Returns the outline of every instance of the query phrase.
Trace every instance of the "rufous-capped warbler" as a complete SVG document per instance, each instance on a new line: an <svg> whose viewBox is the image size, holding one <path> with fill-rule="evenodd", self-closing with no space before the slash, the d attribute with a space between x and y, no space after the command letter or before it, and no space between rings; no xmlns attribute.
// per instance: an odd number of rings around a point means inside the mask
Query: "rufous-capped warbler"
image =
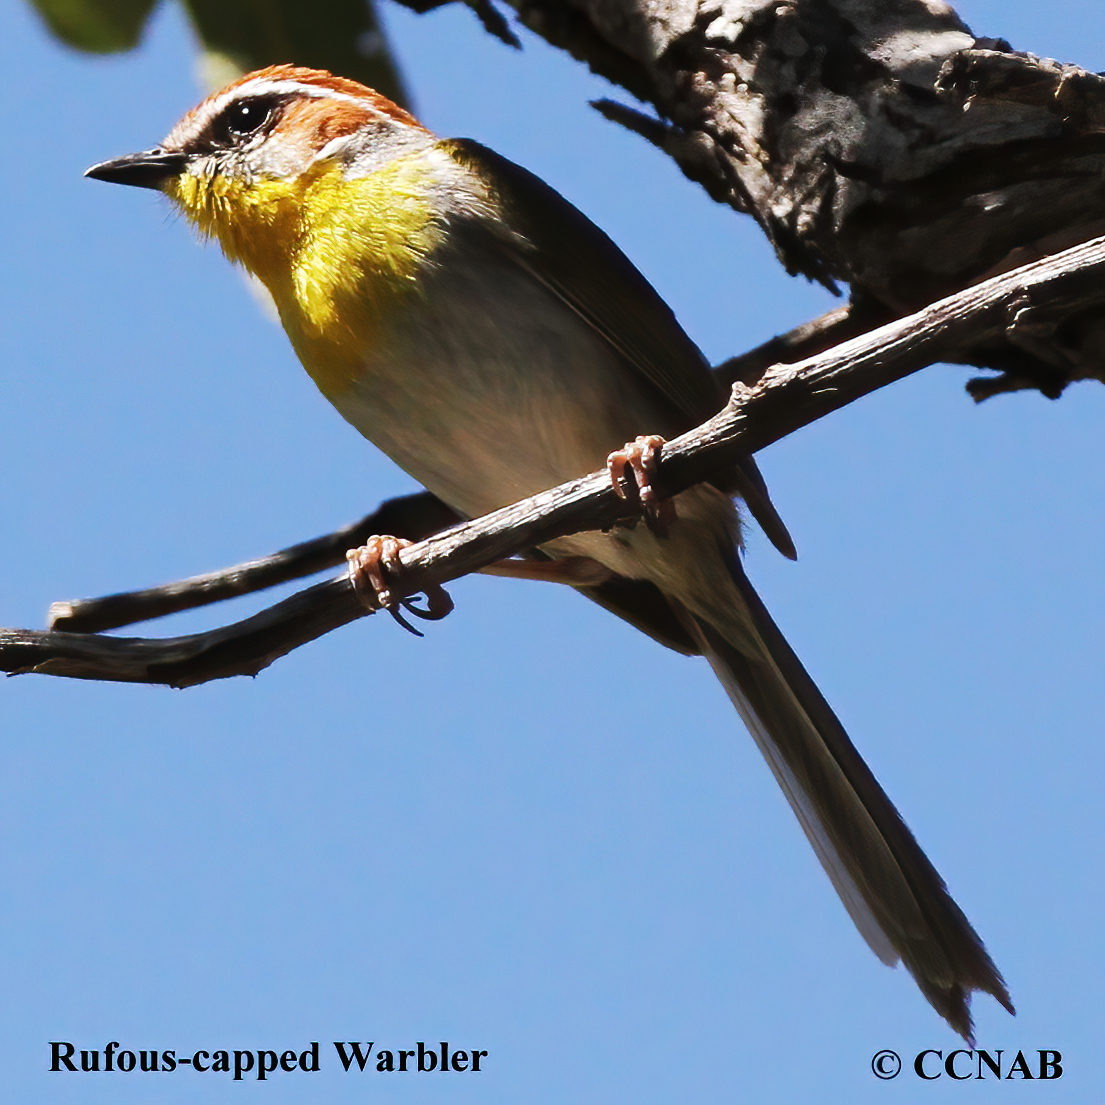
<svg viewBox="0 0 1105 1105"><path fill-rule="evenodd" d="M440 139L375 91L328 73L280 65L245 76L187 113L158 148L94 165L89 177L162 190L196 227L267 286L303 366L344 417L427 488L464 516L475 517L601 467L614 447L640 433L678 435L717 411L723 398L703 356L650 285L605 235L543 181L473 141ZM1005 984L979 938L748 583L740 562L740 526L731 494L738 491L782 552L794 553L754 465L749 461L675 497L669 524L584 533L557 541L543 552L602 565L611 585L586 580L581 588L666 643L706 655L755 738L848 912L875 953L889 965L902 960L936 1010L969 1039L971 993L984 990L1012 1012ZM646 438L628 458L645 472L658 443ZM394 552L368 568L381 592Z"/></svg>

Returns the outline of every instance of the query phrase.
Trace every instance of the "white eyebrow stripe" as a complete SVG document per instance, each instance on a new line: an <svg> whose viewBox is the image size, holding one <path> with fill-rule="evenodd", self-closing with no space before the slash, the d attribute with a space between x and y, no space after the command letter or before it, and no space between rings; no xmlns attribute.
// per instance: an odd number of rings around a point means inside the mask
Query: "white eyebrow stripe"
<svg viewBox="0 0 1105 1105"><path fill-rule="evenodd" d="M299 94L308 98L327 99L356 105L380 116L386 114L375 107L368 98L355 96L328 88L288 79L256 78L238 87L212 104L215 114L229 103L244 96L272 94Z"/></svg>
<svg viewBox="0 0 1105 1105"><path fill-rule="evenodd" d="M327 99L342 103L354 104L377 119L390 120L390 116L375 106L370 99L291 79L254 78L206 102L188 122L186 128L181 129L184 120L174 128L166 138L176 144L185 143L201 135L217 116L230 104L244 98L269 94L292 96L296 95L313 99Z"/></svg>

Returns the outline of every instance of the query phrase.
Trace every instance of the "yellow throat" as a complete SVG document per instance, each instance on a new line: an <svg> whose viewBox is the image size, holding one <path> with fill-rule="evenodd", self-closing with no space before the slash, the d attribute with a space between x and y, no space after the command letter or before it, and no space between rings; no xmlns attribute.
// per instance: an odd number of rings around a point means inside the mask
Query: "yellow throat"
<svg viewBox="0 0 1105 1105"><path fill-rule="evenodd" d="M332 399L350 387L360 373L365 351L372 346L388 313L400 309L399 300L417 292L419 267L443 236L435 223L423 165L417 155L395 159L366 176L346 180L336 161L319 161L297 177L245 181L221 175L200 177L186 172L166 185L166 193L205 237L215 237L230 260L243 265L269 289L296 352L322 392Z"/></svg>

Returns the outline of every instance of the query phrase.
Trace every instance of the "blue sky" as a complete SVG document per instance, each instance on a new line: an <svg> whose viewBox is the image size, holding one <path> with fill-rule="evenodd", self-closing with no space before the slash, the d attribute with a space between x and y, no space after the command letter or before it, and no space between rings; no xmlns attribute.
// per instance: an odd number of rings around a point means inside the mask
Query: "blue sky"
<svg viewBox="0 0 1105 1105"><path fill-rule="evenodd" d="M0 1097L11 1102L689 1102L1010 1100L1006 1084L875 1080L870 1056L959 1046L903 972L884 969L857 937L758 754L704 663L670 654L563 588L479 578L452 586L457 612L416 641L385 619L365 619L303 649L257 677L181 691L21 677L0 684L2 819ZM974 407L961 391L968 370L937 366L776 444L759 458L801 551L791 565L753 534L746 566L778 620L986 941L1020 1009L1014 1020L987 998L975 1002L980 1047L1063 1051L1066 1074L1043 1091L1051 1102L1099 1101L1104 835L1101 826L1105 393L1084 383L1055 403L1025 394ZM198 97L191 40L176 8L163 7L135 54L92 60L55 46L21 3L0 6L9 109L0 115L4 381L0 439L0 623L41 627L50 601L154 584L255 556L347 522L412 484L329 409L216 248L202 248L159 197L81 179L89 163L153 144ZM826 293L784 276L752 223L710 202L662 157L585 106L610 89L528 35L521 56L486 38L463 9L420 18L389 8L387 23L425 123L441 133L473 136L546 177L621 243L716 361L828 308ZM232 1084L226 1074L48 1074L50 1040L91 1048L300 1050L320 1040L323 1070ZM1105 18L1096 4L1015 2L961 7L977 34L1004 35L1017 47L1104 70ZM490 1052L480 1074L342 1074L332 1040L414 1049L418 1040ZM139 630L183 632L249 612L255 599Z"/></svg>

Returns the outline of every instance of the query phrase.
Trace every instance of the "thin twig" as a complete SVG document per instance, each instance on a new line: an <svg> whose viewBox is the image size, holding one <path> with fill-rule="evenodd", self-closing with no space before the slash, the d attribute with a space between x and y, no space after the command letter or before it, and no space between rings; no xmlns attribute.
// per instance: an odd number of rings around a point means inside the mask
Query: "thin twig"
<svg viewBox="0 0 1105 1105"><path fill-rule="evenodd" d="M251 593L343 564L347 550L364 544L369 536L384 533L414 541L422 539L460 521L459 516L427 491L386 501L375 511L355 523L330 534L291 546L271 555L157 587L90 599L60 601L52 604L49 614L49 629L85 634L105 631Z"/></svg>

